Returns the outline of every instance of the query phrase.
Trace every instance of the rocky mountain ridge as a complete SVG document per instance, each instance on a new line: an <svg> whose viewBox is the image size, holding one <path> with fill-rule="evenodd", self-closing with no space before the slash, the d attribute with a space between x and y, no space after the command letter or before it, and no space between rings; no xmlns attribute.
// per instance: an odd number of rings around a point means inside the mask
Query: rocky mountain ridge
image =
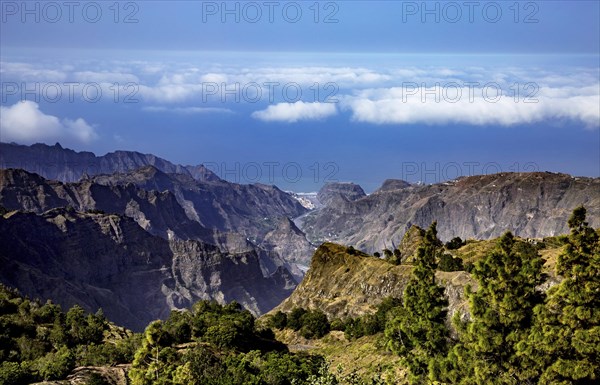
<svg viewBox="0 0 600 385"><path fill-rule="evenodd" d="M282 249L274 250L279 246L262 240L268 233L277 229L278 221L305 211L300 204L278 189L268 186L250 186L232 185L224 181L200 182L181 174L165 174L151 165L125 174L104 175L86 178L78 182L66 183L46 180L38 175L22 170L8 169L0 171L0 205L13 210L31 211L40 214L50 209L69 206L81 211L98 211L121 214L133 218L144 230L167 239L198 240L218 246L225 252L244 252L255 250L259 253L265 275L272 273L280 266L285 267L301 279L303 272L293 265L292 259L309 259L314 249L307 248L308 243L303 234L290 230L289 238L279 234L288 241ZM297 253L289 258L282 250L295 246L305 254L299 257ZM263 247L257 246L263 241Z"/></svg>
<svg viewBox="0 0 600 385"><path fill-rule="evenodd" d="M192 166L186 166L176 165L166 160L151 154L144 154L133 151L116 151L98 157L94 153L85 151L79 152L64 148L58 143L53 146L40 143L27 146L14 143L6 143L0 142L0 168L17 168L38 174L47 179L69 182L75 182L85 176L131 171L149 165L153 166L166 173L175 173L188 175L200 181L216 181L221 180L217 175L202 165Z"/></svg>
<svg viewBox="0 0 600 385"><path fill-rule="evenodd" d="M382 188L371 194L353 201L339 200L334 204L309 213L296 223L311 242L317 244L328 241L349 245L370 253L387 248L392 249L397 246L408 229L414 225L426 227L433 221L438 221L438 234L443 241L449 241L452 237L488 239L500 236L504 231L509 230L524 238L540 238L568 232L566 223L572 210L581 204L587 208L589 221L593 227L600 227L600 178L573 177L563 174L537 172L533 173L507 173L467 177L432 185L409 185L399 182L386 182Z"/></svg>
<svg viewBox="0 0 600 385"><path fill-rule="evenodd" d="M235 300L255 314L261 314L271 309L288 296L296 283L287 269L279 268L270 277L264 277L256 251L231 254L222 252L218 247L194 240L168 240L150 234L129 217L112 214L82 213L70 208L58 208L39 214L13 211L0 216L0 281L17 288L28 296L52 299L66 308L78 303L88 311L94 312L101 307L110 320L138 331L154 319L165 318L172 309L185 309L200 299L209 299L224 303Z"/></svg>
<svg viewBox="0 0 600 385"><path fill-rule="evenodd" d="M319 309L328 315L329 319L355 317L373 312L378 304L386 297L401 298L413 270L413 265L394 265L373 256L333 243L324 243L316 251L306 276L290 296L274 309L270 313L278 311L289 312L296 307L308 309ZM438 272L436 277L445 286L449 301L451 314L465 308L464 287L473 282L469 274L463 271L451 272Z"/></svg>

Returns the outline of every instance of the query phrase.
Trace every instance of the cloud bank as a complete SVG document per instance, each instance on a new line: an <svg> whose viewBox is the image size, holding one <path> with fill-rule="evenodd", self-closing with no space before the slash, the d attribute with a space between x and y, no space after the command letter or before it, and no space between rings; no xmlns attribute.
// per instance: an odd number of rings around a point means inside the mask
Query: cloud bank
<svg viewBox="0 0 600 385"><path fill-rule="evenodd" d="M600 125L600 84L595 68L579 67L556 69L490 65L486 67L419 66L397 63L330 66L315 65L303 66L297 64L241 67L231 63L158 62L132 61L92 63L71 63L53 66L41 63L4 62L0 70L5 81L25 82L46 81L66 82L71 81L100 83L105 100L112 101L113 92L112 85L136 84L135 89L119 89L121 100L133 92L137 103L138 96L142 110L183 114L231 113L238 110L236 104L264 103L264 109L250 114L253 118L268 122L292 122L324 119L344 111L354 122L395 125L423 124L434 125L453 124L510 126L548 121L563 121L597 129ZM487 83L497 85L502 91L502 98L487 97L484 93ZM286 98L285 85L294 84ZM324 103L333 99L339 100L338 104ZM535 85L534 90L525 88L531 84ZM461 97L454 98L455 92L460 92ZM470 89L464 84L477 84ZM66 122L60 122L65 127L70 125ZM515 96L515 84L519 92Z"/></svg>
<svg viewBox="0 0 600 385"><path fill-rule="evenodd" d="M256 111L252 113L252 117L267 122L281 122L294 123L300 121L317 120L321 120L337 114L337 109L335 104L331 103L317 103L319 102L307 103L300 101L293 103L280 103L268 106L265 110Z"/></svg>
<svg viewBox="0 0 600 385"><path fill-rule="evenodd" d="M89 143L96 139L98 136L93 127L80 117L74 120L66 118L62 120L55 116L46 114L40 110L37 103L30 101L23 101L7 107L0 105L0 139L5 142L9 142L13 141L26 144L30 144L43 141L74 141L82 143Z"/></svg>

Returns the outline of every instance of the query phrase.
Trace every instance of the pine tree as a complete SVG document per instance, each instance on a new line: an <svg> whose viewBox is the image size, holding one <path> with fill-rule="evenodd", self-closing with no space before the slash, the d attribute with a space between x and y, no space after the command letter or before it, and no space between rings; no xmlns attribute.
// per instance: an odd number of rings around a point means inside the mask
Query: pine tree
<svg viewBox="0 0 600 385"><path fill-rule="evenodd" d="M466 291L470 302L471 321L459 326L459 342L448 355L448 359L439 366L439 377L448 383L463 384L521 384L522 370L520 360L516 353L516 347L519 342L525 339L532 322L534 307L542 301L542 296L535 288L545 280L541 270L543 261L536 251L516 252L515 249L524 248L523 243L518 247L512 234L508 231L500 238L497 249L476 264L472 274L478 283L477 292L468 287Z"/></svg>
<svg viewBox="0 0 600 385"><path fill-rule="evenodd" d="M535 308L535 321L528 340L519 345L521 357L528 365L528 381L542 385L580 385L596 383L600 380L600 240L598 235L586 222L586 209L578 206L574 211L568 223L571 231L565 250L559 257L556 268L558 274L564 278L562 282L549 290L547 302Z"/></svg>
<svg viewBox="0 0 600 385"><path fill-rule="evenodd" d="M420 383L425 380L430 362L436 354L445 354L448 338L448 331L445 324L448 302L444 293L444 288L436 283L435 272L437 259L442 251L442 244L437 237L437 225L434 221L427 231L421 244L418 249L413 274L406 287L404 293L402 306L391 311L392 315L386 326L385 334L388 340L388 346L392 351L405 356L404 362L409 368L411 374L410 379L412 383Z"/></svg>

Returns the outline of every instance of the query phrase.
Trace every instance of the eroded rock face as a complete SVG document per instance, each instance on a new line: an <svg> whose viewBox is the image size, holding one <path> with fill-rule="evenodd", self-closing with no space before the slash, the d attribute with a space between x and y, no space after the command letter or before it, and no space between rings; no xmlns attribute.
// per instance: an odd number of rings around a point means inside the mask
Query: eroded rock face
<svg viewBox="0 0 600 385"><path fill-rule="evenodd" d="M286 217L282 217L278 223L276 228L267 234L260 245L263 249L268 250L277 255L279 259L286 261L293 267L290 270L300 281L304 274L308 268L311 258L317 248L307 240L304 233L295 225L293 221Z"/></svg>
<svg viewBox="0 0 600 385"><path fill-rule="evenodd" d="M340 201L336 204L312 212L304 217L301 226L310 241L317 244L326 241L333 241L349 245L371 253L399 244L403 236L413 224L426 229L432 221L437 221L438 236L445 242L453 237L487 239L497 237L508 230L523 238L537 238L556 235L568 232L567 221L573 209L583 204L588 211L590 226L600 227L600 178L578 178L563 174L545 173L505 173L500 174L462 178L455 181L426 186L408 186L400 189L384 190L353 201Z"/></svg>
<svg viewBox="0 0 600 385"><path fill-rule="evenodd" d="M325 243L317 249L311 263L310 268L304 279L290 296L282 304L275 308L272 312L279 310L289 312L295 307L300 307L308 309L318 309L326 313L330 319L339 318L355 317L374 312L378 304L386 297L392 297L401 298L405 288L411 276L413 267L409 265L394 265L377 258L356 251L353 255L348 253L347 247L331 243ZM449 301L449 313L450 317L457 311L466 312L466 305L464 295L464 286L473 281L467 272L438 272L437 277L440 283L445 286Z"/></svg>
<svg viewBox="0 0 600 385"><path fill-rule="evenodd" d="M140 331L152 320L167 317L170 310L187 308L198 300L207 299L224 303L235 300L257 315L268 311L289 295L295 284L289 273L281 267L271 277L264 277L255 251L233 254L223 253L218 247L197 241L167 240L146 232L132 219L118 215L83 213L70 209L54 209L40 215L33 213L13 212L0 216L0 281L17 288L27 296L42 298L49 298L67 308L77 303L92 313L101 307L108 318L118 324Z"/></svg>
<svg viewBox="0 0 600 385"><path fill-rule="evenodd" d="M188 176L180 174L166 174L151 166L146 167L124 174L103 175L84 179L79 182L67 183L46 180L39 175L16 169L0 170L0 205L10 209L41 213L49 209L70 206L79 211L99 210L104 212L121 214L133 218L144 230L167 239L198 240L219 246L223 252L235 253L256 250L260 255L265 274L273 273L279 265L292 269L291 261L298 259L309 259L314 250L306 247L309 243L295 227L278 228L281 217L298 215L307 211L297 201L275 187L262 185L243 186L221 181L211 182L199 182ZM267 233L277 230L263 246L261 250L255 245L262 242ZM273 243L276 239L290 242L290 246ZM287 252L293 253L289 258Z"/></svg>
<svg viewBox="0 0 600 385"><path fill-rule="evenodd" d="M349 201L351 202L366 196L365 192L359 185L352 183L326 183L320 190L317 195L317 198L322 205L329 206L334 206Z"/></svg>

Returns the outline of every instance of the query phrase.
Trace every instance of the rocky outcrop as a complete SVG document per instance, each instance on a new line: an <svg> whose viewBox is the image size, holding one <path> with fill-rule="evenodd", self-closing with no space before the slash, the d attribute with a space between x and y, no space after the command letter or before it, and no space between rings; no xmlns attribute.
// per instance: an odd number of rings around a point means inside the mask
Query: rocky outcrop
<svg viewBox="0 0 600 385"><path fill-rule="evenodd" d="M461 178L455 181L425 186L414 185L392 190L384 189L354 201L346 201L314 211L302 218L300 229L306 233L309 240L314 243L333 241L352 246L368 252L373 252L398 245L406 232L413 224L425 228L433 221L438 221L438 235L445 242L453 237L487 239L497 237L507 230L525 238L539 238L567 233L567 221L573 209L583 204L588 211L590 225L600 228L600 178L582 178L561 174L539 173L507 173Z"/></svg>
<svg viewBox="0 0 600 385"><path fill-rule="evenodd" d="M167 240L144 231L134 220L120 215L86 213L62 208L48 211L40 215L33 213L11 212L0 217L0 281L19 290L26 295L44 299L49 298L67 308L78 303L91 313L101 307L110 320L135 330L141 330L152 320L166 317L172 309L183 309L202 299L214 300L223 303L235 300L257 315L268 311L289 295L295 283L286 269L280 268L271 277L264 277L259 262L259 255L254 251L231 254L222 252L218 247L197 241Z"/></svg>
<svg viewBox="0 0 600 385"><path fill-rule="evenodd" d="M317 195L317 198L322 205L329 206L333 206L342 203L356 200L366 196L365 192L359 185L352 183L326 183L320 190Z"/></svg>
<svg viewBox="0 0 600 385"><path fill-rule="evenodd" d="M385 180L381 187L374 192L375 193L384 192L403 189L411 186L411 184L403 180L395 179L388 179L386 180Z"/></svg>
<svg viewBox="0 0 600 385"><path fill-rule="evenodd" d="M401 298L411 275L413 267L409 265L394 265L372 256L355 251L349 252L347 247L331 243L325 243L317 249L311 263L310 268L304 279L290 296L271 312L279 311L290 312L295 307L300 307L308 309L318 309L326 313L330 319L339 318L355 317L374 312L378 304L386 297L392 297ZM438 272L437 277L440 283L445 286L450 304L449 310L450 316L456 311L460 311L465 308L464 286L472 281L468 273L464 272Z"/></svg>

